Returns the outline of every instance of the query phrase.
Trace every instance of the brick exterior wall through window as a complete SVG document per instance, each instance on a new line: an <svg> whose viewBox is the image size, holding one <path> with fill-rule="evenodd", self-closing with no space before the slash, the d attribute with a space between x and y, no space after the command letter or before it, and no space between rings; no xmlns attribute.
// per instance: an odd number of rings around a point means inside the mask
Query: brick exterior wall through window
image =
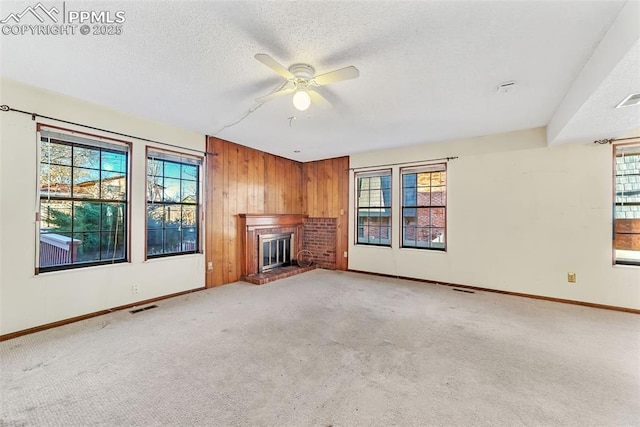
<svg viewBox="0 0 640 427"><path fill-rule="evenodd" d="M631 144L616 147L615 166L615 187L616 191L614 227L615 232L614 247L616 251L616 262L640 264L640 145Z"/></svg>

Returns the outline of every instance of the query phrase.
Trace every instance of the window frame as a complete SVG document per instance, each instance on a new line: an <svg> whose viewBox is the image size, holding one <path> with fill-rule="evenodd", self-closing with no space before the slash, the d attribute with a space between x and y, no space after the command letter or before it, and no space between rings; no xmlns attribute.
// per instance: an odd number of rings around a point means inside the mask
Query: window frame
<svg viewBox="0 0 640 427"><path fill-rule="evenodd" d="M131 178L132 146L130 142L109 137L37 122L36 129L37 157L36 155L37 171L36 185L37 201L35 235L36 250L35 265L35 275L43 273L130 262L131 250L131 205L130 201L131 193ZM44 219L42 212L42 200L55 200L63 202L70 202L74 207L76 203L100 203L102 209L104 203L117 203L123 205L122 220L124 241L122 257L106 259L41 266L41 237L51 233L42 233L42 226ZM73 168L85 168L74 165L73 153L69 165L71 171L69 187L69 196L51 196L50 192L45 195L42 192L41 170L42 166L42 144L44 138L48 138L48 142L54 140L72 147L72 154L75 147L99 151L101 160L97 169L99 177L101 192L103 187L102 174L107 169L102 169L102 152L119 152L125 154L124 179L124 197L120 199L81 197L74 197ZM92 232L103 234L101 213L101 226L99 230ZM70 221L75 221L72 214ZM72 224L71 235L74 233Z"/></svg>
<svg viewBox="0 0 640 427"><path fill-rule="evenodd" d="M203 230L203 189L204 157L185 153L178 151L166 149L154 146L146 146L145 159L145 241L144 249L145 260L149 260L184 255L198 254L203 252L204 240L202 236ZM166 205L195 206L194 222L195 232L195 246L193 250L185 250L165 252L149 254L149 207L154 203ZM195 189L196 193L195 199L195 203L176 202L172 201L168 202L163 200L156 202L149 200L149 176L149 166L151 160L180 164L181 173L180 178L169 178L171 179L180 179L180 188L182 188L182 165L192 165L197 167L197 173ZM166 226L162 225L162 240L164 243ZM181 234L180 243L182 247L185 243ZM166 178L163 173L163 178Z"/></svg>
<svg viewBox="0 0 640 427"><path fill-rule="evenodd" d="M355 215L354 232L354 244L362 246L392 247L393 239L393 170L390 168L386 169L374 169L354 172L354 187L355 185L354 198L355 207L354 211ZM359 225L360 209L372 209L372 206L363 207L361 208L359 202L360 197L359 190L359 178L384 177L388 176L389 177L389 197L388 206L386 205L382 206L382 209L388 209L389 215L389 219L388 230L389 236L385 243L380 242L378 243L369 241L365 242L360 241L359 232ZM371 240L369 236L366 240Z"/></svg>
<svg viewBox="0 0 640 427"><path fill-rule="evenodd" d="M413 249L443 252L447 252L448 246L448 170L446 161L437 163L429 163L406 166L401 167L399 173L400 182L399 187L400 206L399 245L400 249ZM429 226L428 228L443 228L443 239L444 237L443 247L426 246L408 245L405 242L405 209L434 209L432 208L444 209L444 227L438 227ZM418 186L416 181L416 205L405 205L405 175L419 174L424 172L433 173L439 173L443 172L445 174L444 185L443 204L439 205L422 205L418 204L417 192ZM419 227L416 219L416 232ZM430 184L429 188L434 188Z"/></svg>
<svg viewBox="0 0 640 427"><path fill-rule="evenodd" d="M618 175L618 166L617 164L618 150L632 151L634 155L640 155L640 141L635 142L612 144L612 262L614 266L623 266L640 267L640 260L626 259L618 259L617 255L616 238L618 234L628 234L626 233L617 233L617 221L623 218L618 218L617 211L618 206L624 206L628 203L618 201L618 185L617 178L624 175ZM638 202L631 202L632 206L638 206L640 209L640 201ZM637 219L640 223L640 214L639 217L631 219ZM638 182L638 190L640 190L640 182ZM633 231L631 234L640 234ZM632 251L640 254L640 251ZM629 176L627 173L623 176ZM637 196L640 198L640 194Z"/></svg>

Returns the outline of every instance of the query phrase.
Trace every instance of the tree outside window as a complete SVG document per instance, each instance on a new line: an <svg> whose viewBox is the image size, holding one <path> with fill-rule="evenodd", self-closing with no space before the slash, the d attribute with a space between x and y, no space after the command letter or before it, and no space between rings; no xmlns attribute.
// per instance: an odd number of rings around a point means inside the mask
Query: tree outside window
<svg viewBox="0 0 640 427"><path fill-rule="evenodd" d="M154 151L149 153L147 161L147 257L154 257L199 252L199 223L198 219L199 205L199 179L200 167L199 160L183 157L177 157L172 154Z"/></svg>
<svg viewBox="0 0 640 427"><path fill-rule="evenodd" d="M39 271L45 271L125 261L127 256L127 230L128 146L51 132L42 131L40 143L40 190Z"/></svg>

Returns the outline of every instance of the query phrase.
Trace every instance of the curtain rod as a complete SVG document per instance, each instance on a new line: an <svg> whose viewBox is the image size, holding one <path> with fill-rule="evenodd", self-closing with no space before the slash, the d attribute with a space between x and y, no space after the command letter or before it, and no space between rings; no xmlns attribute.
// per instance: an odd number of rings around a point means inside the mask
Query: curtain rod
<svg viewBox="0 0 640 427"><path fill-rule="evenodd" d="M216 153L184 147L172 144L154 140L118 132L113 131L79 123L53 117L47 116L37 113L25 111L9 107L8 105L0 105L0 111L7 112L16 112L28 115L35 121L37 117L56 121L67 124L83 127L89 129L112 134L120 136L166 146L182 150L191 151L207 155L216 156Z"/></svg>
<svg viewBox="0 0 640 427"><path fill-rule="evenodd" d="M619 138L603 139L599 140L595 140L594 143L599 144L612 144L613 142L629 140L636 139L640 139L640 136L633 136L635 137Z"/></svg>
<svg viewBox="0 0 640 427"><path fill-rule="evenodd" d="M367 169L371 168L382 167L390 166L405 165L413 163L418 163L431 162L443 160L449 161L450 160L458 159L458 155L453 157L434 158L432 159L421 160L406 162L402 162L383 164L367 166L349 168L349 170Z"/></svg>

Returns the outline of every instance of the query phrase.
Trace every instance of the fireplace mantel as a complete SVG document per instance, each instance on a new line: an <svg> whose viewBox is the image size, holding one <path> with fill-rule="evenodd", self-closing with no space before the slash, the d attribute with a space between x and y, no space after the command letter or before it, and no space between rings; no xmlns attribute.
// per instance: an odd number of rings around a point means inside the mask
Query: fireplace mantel
<svg viewBox="0 0 640 427"><path fill-rule="evenodd" d="M282 227L293 226L303 224L308 215L298 214L239 214L241 226L244 220L244 227L248 228Z"/></svg>
<svg viewBox="0 0 640 427"><path fill-rule="evenodd" d="M239 218L240 236L242 240L242 275L247 276L258 273L258 261L256 257L258 241L258 236L273 229L292 229L295 234L295 248L302 248L303 228L305 220L308 216L303 214L239 214Z"/></svg>

